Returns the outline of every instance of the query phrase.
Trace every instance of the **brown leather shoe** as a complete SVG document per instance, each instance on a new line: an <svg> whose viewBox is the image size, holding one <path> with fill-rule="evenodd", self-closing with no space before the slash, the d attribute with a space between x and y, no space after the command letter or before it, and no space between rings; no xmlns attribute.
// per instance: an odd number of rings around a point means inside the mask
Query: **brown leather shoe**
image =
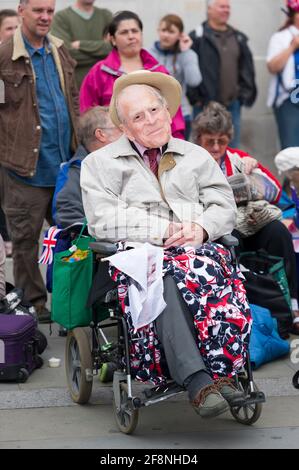
<svg viewBox="0 0 299 470"><path fill-rule="evenodd" d="M244 393L240 390L238 390L233 379L226 377L222 377L215 381L215 385L222 396L229 404L230 405L232 405L234 400L237 400L244 397Z"/></svg>
<svg viewBox="0 0 299 470"><path fill-rule="evenodd" d="M215 417L225 412L228 408L228 404L226 400L222 397L217 388L214 384L213 384L203 387L205 388L200 389L195 398L191 403L196 412L203 418L210 418Z"/></svg>

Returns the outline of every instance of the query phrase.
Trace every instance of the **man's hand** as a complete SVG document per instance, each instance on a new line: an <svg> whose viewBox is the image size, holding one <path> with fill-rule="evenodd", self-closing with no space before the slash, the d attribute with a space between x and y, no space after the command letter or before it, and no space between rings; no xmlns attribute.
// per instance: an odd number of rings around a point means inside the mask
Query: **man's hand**
<svg viewBox="0 0 299 470"><path fill-rule="evenodd" d="M182 224L174 223L170 223L168 230L169 234L165 234L167 238L164 244L164 248L168 248L172 246L190 246L190 245L195 247L199 246L207 240L208 238L207 232L199 225L195 223L189 222L183 222Z"/></svg>
<svg viewBox="0 0 299 470"><path fill-rule="evenodd" d="M78 39L77 41L73 41L71 44L71 46L73 49L77 49L77 51L80 47L80 42Z"/></svg>
<svg viewBox="0 0 299 470"><path fill-rule="evenodd" d="M258 164L258 161L255 159L251 157L243 157L242 160L243 167L244 169L244 173L247 175L251 174L254 169L257 168Z"/></svg>
<svg viewBox="0 0 299 470"><path fill-rule="evenodd" d="M182 223L171 222L168 227L164 235L163 239L165 240L171 237L176 233L182 229L183 225Z"/></svg>

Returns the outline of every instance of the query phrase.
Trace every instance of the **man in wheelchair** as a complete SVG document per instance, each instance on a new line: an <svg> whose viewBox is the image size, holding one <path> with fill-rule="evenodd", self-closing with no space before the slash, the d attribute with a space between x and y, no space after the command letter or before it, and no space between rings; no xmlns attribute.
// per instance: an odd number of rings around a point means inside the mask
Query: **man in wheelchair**
<svg viewBox="0 0 299 470"><path fill-rule="evenodd" d="M120 301L130 335L130 354L132 371L137 379L158 384L165 380L161 365L161 353L165 355L171 378L187 390L191 404L200 416L208 418L222 414L242 394L235 386L234 378L244 364L248 347L251 324L250 312L244 288L227 249L214 241L231 232L234 228L236 209L233 194L222 172L209 153L199 146L171 137L171 117L175 115L181 101L181 87L173 77L155 72L138 71L120 77L115 83L110 108L111 121L125 133L119 140L89 155L82 164L81 181L83 203L90 233L96 239L114 242L125 241L127 246L137 247L147 242L159 248L162 253L165 309L158 311L154 321L136 331L130 312L129 292L131 281L129 276L115 268L111 268L111 276L118 284Z"/></svg>

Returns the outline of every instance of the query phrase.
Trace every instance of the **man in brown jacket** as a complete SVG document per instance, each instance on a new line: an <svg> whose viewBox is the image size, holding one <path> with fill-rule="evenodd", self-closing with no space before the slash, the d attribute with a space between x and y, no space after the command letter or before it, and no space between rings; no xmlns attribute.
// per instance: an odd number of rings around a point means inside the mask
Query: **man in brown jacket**
<svg viewBox="0 0 299 470"><path fill-rule="evenodd" d="M4 207L11 233L13 244L14 275L16 285L24 289L26 300L32 302L37 310L40 322L50 321L50 314L45 306L47 298L46 290L37 264L40 233L45 219L51 223L51 203L57 175L61 163L71 158L71 141L76 144L76 137L74 131L79 112L77 91L74 78L74 62L60 40L48 34L55 10L55 0L20 0L19 14L22 18L22 24L11 40L0 46L0 81L4 86L4 99L0 100L0 161L5 170L4 178L5 188Z"/></svg>

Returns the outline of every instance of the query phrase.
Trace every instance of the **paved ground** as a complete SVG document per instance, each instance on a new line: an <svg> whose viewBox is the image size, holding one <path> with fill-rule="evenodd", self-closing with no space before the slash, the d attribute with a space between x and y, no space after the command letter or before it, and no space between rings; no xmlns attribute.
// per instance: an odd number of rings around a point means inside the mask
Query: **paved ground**
<svg viewBox="0 0 299 470"><path fill-rule="evenodd" d="M293 374L299 367L294 360L299 358L299 339L293 338L293 361L286 357L263 366L254 373L256 384L266 393L267 399L260 418L254 426L247 427L236 422L229 412L216 419L206 421L198 417L190 407L184 395L152 407L141 409L139 417L139 424L133 436L126 436L119 432L115 423L112 408L112 395L111 384L103 385L95 377L90 404L82 406L76 405L72 402L67 390L64 366L64 352L65 338L58 337L58 326L54 325L51 337L48 325L42 325L42 329L48 336L49 345L44 354L44 366L33 373L25 384L0 384L0 449L14 448L44 448L133 449L142 448L146 449L165 448L175 449L256 448L299 448L299 391L293 388L291 381ZM63 364L58 368L48 368L48 359L53 356L61 358ZM11 275L10 262L8 268L8 279Z"/></svg>

